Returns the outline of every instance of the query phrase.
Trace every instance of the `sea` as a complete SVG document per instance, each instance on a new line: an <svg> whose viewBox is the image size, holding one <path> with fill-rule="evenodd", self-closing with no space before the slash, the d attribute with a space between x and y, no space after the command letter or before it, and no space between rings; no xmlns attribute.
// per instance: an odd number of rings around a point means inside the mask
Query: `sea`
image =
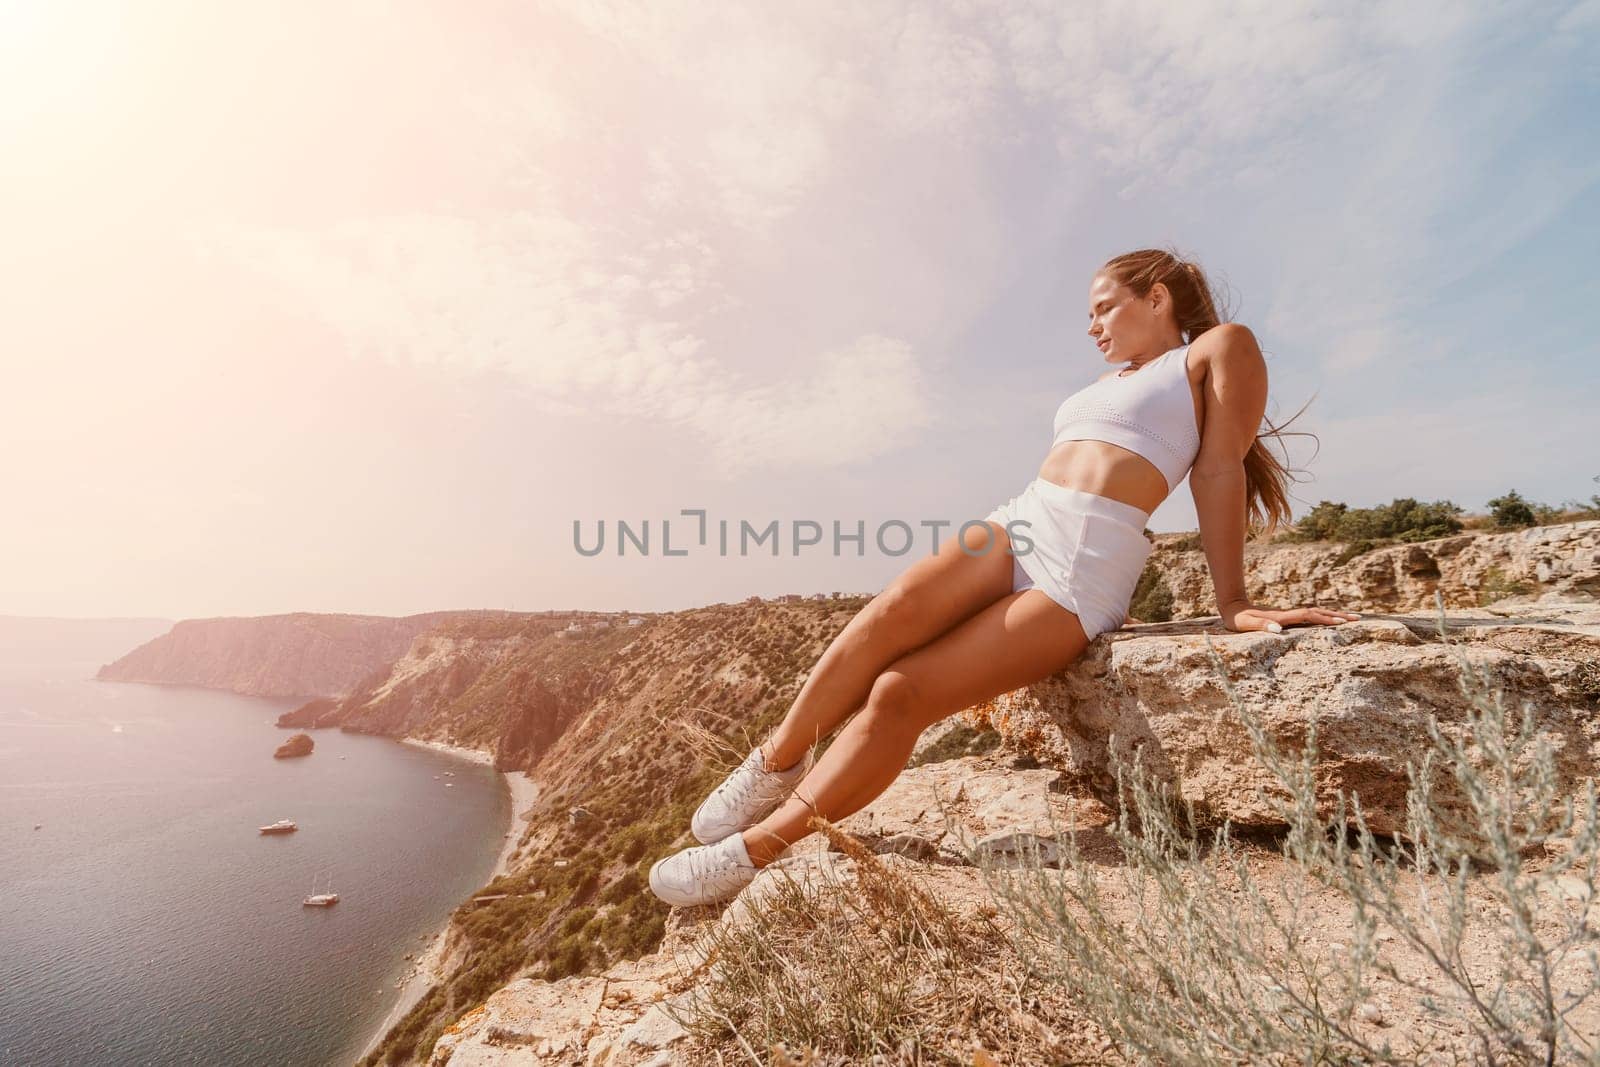
<svg viewBox="0 0 1600 1067"><path fill-rule="evenodd" d="M97 668L128 650L104 630L51 627L47 638L27 642L27 627L13 620L1 629L0 698L0 1065L312 1065L353 1063L396 1007L400 982L454 908L490 878L511 816L511 799L501 776L490 767L394 740L316 729L310 757L274 760L273 750L291 734L272 722L299 701L254 698L201 688L94 681ZM327 909L302 906L312 890L338 892L340 901ZM263 836L257 827L283 819L299 824L292 835Z"/></svg>

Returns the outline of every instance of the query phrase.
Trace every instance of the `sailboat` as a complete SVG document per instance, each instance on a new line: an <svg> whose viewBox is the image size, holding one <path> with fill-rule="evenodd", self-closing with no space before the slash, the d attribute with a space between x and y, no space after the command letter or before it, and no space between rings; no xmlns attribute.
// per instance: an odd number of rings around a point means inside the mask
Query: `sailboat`
<svg viewBox="0 0 1600 1067"><path fill-rule="evenodd" d="M316 907L329 907L338 902L340 898L338 894L334 892L317 893L314 879L311 894L302 900L303 906Z"/></svg>

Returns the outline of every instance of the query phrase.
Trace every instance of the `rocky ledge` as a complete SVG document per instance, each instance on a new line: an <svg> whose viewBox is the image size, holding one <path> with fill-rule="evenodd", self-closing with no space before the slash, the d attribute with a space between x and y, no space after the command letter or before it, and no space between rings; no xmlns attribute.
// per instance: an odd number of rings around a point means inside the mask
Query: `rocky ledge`
<svg viewBox="0 0 1600 1067"><path fill-rule="evenodd" d="M1430 541L1388 545L1357 552L1361 546L1337 542L1249 544L1245 553L1247 592L1253 601L1266 604L1312 604L1351 609L1431 614L1436 592L1450 605L1521 601L1535 595L1592 601L1600 594L1600 519L1507 531L1471 531ZM1157 571L1172 597L1172 618L1194 618L1214 610L1214 591L1197 534L1159 534L1148 566Z"/></svg>
<svg viewBox="0 0 1600 1067"><path fill-rule="evenodd" d="M1215 650L1240 704L1256 712L1280 750L1298 757L1315 721L1319 792L1328 800L1338 791L1359 794L1369 827L1390 834L1405 822L1406 764L1425 749L1430 715L1446 733L1459 733L1469 703L1459 684L1458 661L1470 663L1480 677L1531 706L1538 727L1556 751L1558 772L1568 788L1595 772L1600 720L1600 603L1547 599L1538 603L1448 613L1443 637L1436 616L1371 614L1337 627L1292 628L1281 634L1228 632L1216 618L1135 626L1107 635L1067 670L994 701L995 726L1017 748L1067 772L1070 788L1114 804L1113 751L1130 765L1137 750L1146 768L1175 784L1203 822L1230 820L1237 826L1272 826L1280 822L1258 792L1270 776L1252 757L1249 736L1230 704L1210 658Z"/></svg>

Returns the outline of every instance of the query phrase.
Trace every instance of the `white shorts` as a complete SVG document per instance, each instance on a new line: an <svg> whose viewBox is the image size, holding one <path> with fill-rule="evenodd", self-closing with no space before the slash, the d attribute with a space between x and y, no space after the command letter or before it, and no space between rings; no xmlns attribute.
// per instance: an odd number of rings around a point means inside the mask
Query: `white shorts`
<svg viewBox="0 0 1600 1067"><path fill-rule="evenodd" d="M1147 558L1155 546L1143 534L1148 514L1129 504L1036 478L1015 497L991 511L985 519L1004 525L1012 539L1014 563L1013 592L1035 587L1077 616L1090 641L1103 632L1121 627Z"/></svg>

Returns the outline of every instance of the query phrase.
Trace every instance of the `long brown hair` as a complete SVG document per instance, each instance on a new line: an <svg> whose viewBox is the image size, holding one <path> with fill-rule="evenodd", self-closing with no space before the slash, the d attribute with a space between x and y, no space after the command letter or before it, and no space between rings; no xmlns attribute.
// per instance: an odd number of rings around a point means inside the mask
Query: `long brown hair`
<svg viewBox="0 0 1600 1067"><path fill-rule="evenodd" d="M1214 291L1199 265L1173 252L1160 249L1140 249L1111 258L1099 271L1143 298L1157 281L1165 285L1172 297L1174 316L1186 343L1191 343L1206 331L1231 318L1231 313L1219 311ZM1304 411L1311 401L1280 427L1264 417L1267 429L1257 435L1243 461L1247 486L1246 517L1251 539L1266 538L1280 528L1293 526L1287 486L1294 481L1289 467L1266 448L1265 438L1277 437L1281 449L1283 430ZM1294 436L1316 436L1297 431Z"/></svg>

